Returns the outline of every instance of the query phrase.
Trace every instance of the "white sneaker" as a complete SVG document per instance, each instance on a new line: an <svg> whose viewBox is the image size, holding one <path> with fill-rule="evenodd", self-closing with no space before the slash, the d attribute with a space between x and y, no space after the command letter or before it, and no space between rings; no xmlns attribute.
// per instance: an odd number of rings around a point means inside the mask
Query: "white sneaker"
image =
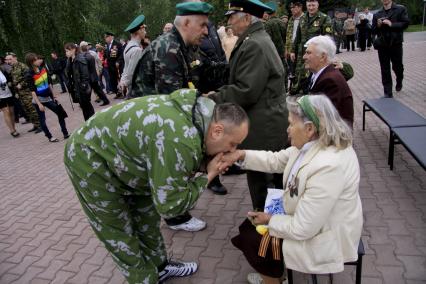
<svg viewBox="0 0 426 284"><path fill-rule="evenodd" d="M247 275L247 279L248 283L253 284L262 284L263 282L263 280L259 273L250 273Z"/></svg>
<svg viewBox="0 0 426 284"><path fill-rule="evenodd" d="M170 229L177 230L181 230L193 232L203 230L206 226L206 222L194 217L191 218L191 219L184 223L177 225L169 226Z"/></svg>
<svg viewBox="0 0 426 284"><path fill-rule="evenodd" d="M170 260L167 266L160 272L159 273L159 280L160 282L164 281L169 278L174 277L181 277L190 275L196 272L198 268L198 267L197 263L193 262L188 262L172 261Z"/></svg>

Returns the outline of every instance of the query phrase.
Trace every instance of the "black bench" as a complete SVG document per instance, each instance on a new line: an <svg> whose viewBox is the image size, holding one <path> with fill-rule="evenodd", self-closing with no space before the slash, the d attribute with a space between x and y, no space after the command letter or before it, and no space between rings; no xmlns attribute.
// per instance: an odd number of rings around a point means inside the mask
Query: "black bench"
<svg viewBox="0 0 426 284"><path fill-rule="evenodd" d="M402 144L407 150L426 171L426 126L419 126L417 127L408 127L392 128L392 134L391 141L392 141L390 150L391 154L388 156L390 157L389 164L392 169L393 165L393 160L394 144Z"/></svg>
<svg viewBox="0 0 426 284"><path fill-rule="evenodd" d="M404 144L402 139L412 139L406 135L402 138L396 140L394 133L395 129L410 127L426 126L426 119L422 116L400 102L392 98L381 98L377 99L373 99L363 100L363 132L365 129L365 112L371 111L377 115L389 128L390 133L388 157L388 164L393 171L393 163L394 145L398 143ZM410 152L417 161L419 157L415 156L419 151Z"/></svg>

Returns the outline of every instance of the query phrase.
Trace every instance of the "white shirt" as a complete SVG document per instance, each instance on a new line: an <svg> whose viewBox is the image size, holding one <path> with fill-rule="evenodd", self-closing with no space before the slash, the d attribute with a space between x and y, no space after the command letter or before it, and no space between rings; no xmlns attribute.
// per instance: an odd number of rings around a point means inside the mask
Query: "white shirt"
<svg viewBox="0 0 426 284"><path fill-rule="evenodd" d="M10 97L12 97L12 94L7 84L7 80L2 71L0 71L0 84L5 86L3 91L3 87L0 87L0 99L4 99Z"/></svg>
<svg viewBox="0 0 426 284"><path fill-rule="evenodd" d="M297 31L297 27L298 29L300 19L303 14L301 16L297 17L294 18L293 27L292 39L292 43L294 43L295 37L296 39Z"/></svg>
<svg viewBox="0 0 426 284"><path fill-rule="evenodd" d="M305 143L300 151L300 152L297 159L294 163L291 169L290 173L288 177L287 183L287 187L291 187L289 185L292 183L295 177L295 175L298 171L305 154L307 153L309 149L313 146L316 141L315 139L314 141L312 141Z"/></svg>
<svg viewBox="0 0 426 284"><path fill-rule="evenodd" d="M311 82L312 82L311 87L313 87L315 85L316 81L321 74L328 65L327 65L321 69L317 72L316 73L312 73Z"/></svg>

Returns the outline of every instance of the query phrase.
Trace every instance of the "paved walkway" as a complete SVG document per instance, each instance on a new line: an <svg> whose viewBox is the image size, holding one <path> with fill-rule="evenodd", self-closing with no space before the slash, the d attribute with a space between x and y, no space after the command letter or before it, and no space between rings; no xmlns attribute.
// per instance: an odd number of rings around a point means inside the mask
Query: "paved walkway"
<svg viewBox="0 0 426 284"><path fill-rule="evenodd" d="M51 145L42 134L27 133L30 125L17 125L22 136L15 140L9 135L1 118L0 125L0 284L17 283L91 283L125 283L124 279L115 267L111 258L92 232L84 216L65 172L62 161L64 141ZM361 131L362 99L382 96L378 61L376 51L372 51L342 53L340 57L354 66L356 76L349 82L354 94L355 104L355 144L362 170L360 189L363 205L365 221L363 239L367 254L364 258L363 284L390 283L426 283L426 173L401 145L396 147L394 172L387 167L388 130L383 123L372 114L367 114L367 131ZM172 231L163 226L163 231L168 248L175 258L199 261L200 270L192 277L168 281L173 283L245 283L246 274L252 271L243 256L230 243L251 204L244 176L223 177L224 183L231 193L225 196L216 196L207 191L202 196L192 214L207 221L208 226L204 231L193 233ZM404 49L405 77L403 90L395 97L426 117L426 33L407 33ZM73 112L65 95L60 99L71 117L66 120L70 130L76 129L83 119L79 107ZM334 283L354 283L354 267L346 267L345 271L335 276ZM48 111L48 124L55 136L60 134L57 123ZM299 274L297 283L307 283L307 277Z"/></svg>

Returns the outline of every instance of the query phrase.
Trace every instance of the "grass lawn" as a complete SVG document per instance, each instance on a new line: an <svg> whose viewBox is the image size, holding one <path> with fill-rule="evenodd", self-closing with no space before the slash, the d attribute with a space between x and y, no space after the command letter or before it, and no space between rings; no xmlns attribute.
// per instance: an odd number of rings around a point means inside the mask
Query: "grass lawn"
<svg viewBox="0 0 426 284"><path fill-rule="evenodd" d="M423 28L421 24L417 25L411 25L407 28L406 32L413 32L426 31L426 25L423 30L422 28Z"/></svg>

